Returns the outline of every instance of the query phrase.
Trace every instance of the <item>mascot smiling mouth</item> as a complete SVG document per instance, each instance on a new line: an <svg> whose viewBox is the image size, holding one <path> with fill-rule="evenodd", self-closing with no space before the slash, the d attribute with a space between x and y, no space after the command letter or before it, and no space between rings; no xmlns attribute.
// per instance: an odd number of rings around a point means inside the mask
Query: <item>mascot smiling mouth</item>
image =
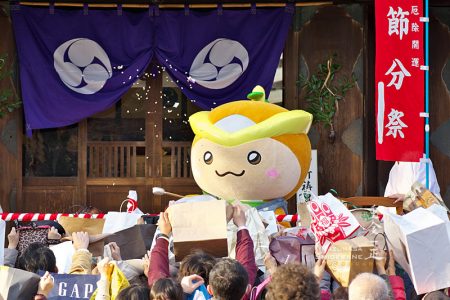
<svg viewBox="0 0 450 300"><path fill-rule="evenodd" d="M215 172L218 176L223 177L230 174L235 176L238 177L243 176L245 172L245 170L242 170L242 172L238 174L239 173L235 173L230 171L227 171L227 172L220 174L216 169Z"/></svg>

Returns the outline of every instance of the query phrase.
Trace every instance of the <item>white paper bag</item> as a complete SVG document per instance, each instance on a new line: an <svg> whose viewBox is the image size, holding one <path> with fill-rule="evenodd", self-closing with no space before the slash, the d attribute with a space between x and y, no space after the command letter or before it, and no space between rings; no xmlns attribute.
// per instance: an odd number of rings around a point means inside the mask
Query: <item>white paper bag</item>
<svg viewBox="0 0 450 300"><path fill-rule="evenodd" d="M450 257L448 254L450 247L450 228L448 218L445 220L439 216L434 214L435 208L427 209L420 207L403 216L399 216L386 212L384 216L384 224L385 231L390 248L394 250L395 259L409 275L418 294L422 294L445 288L450 286Z"/></svg>
<svg viewBox="0 0 450 300"><path fill-rule="evenodd" d="M245 212L246 216L246 227L248 228L250 236L253 242L255 258L257 266L264 266L264 259L265 255L269 252L269 246L270 242L265 228L260 216L260 212L253 208L243 204L246 210ZM227 226L227 241L228 245L229 257L235 259L236 254L235 254L237 238L237 233L238 229L235 225L231 219Z"/></svg>
<svg viewBox="0 0 450 300"><path fill-rule="evenodd" d="M111 234L132 227L137 224L138 219L141 217L141 214L134 213L120 212L108 212L105 216L105 221L102 233L106 233Z"/></svg>
<svg viewBox="0 0 450 300"><path fill-rule="evenodd" d="M308 207L311 217L311 230L315 233L316 239L322 247L323 252L325 255L332 243L351 237L354 237L360 227L360 225L358 221L339 199L335 198L332 194L328 193L326 195L312 198L312 200L308 202Z"/></svg>
<svg viewBox="0 0 450 300"><path fill-rule="evenodd" d="M3 265L4 263L4 246L5 238L6 222L0 219L0 265Z"/></svg>
<svg viewBox="0 0 450 300"><path fill-rule="evenodd" d="M435 205L430 206L427 210L443 220L445 222L450 223L450 222L446 222L450 220L449 219L447 212L447 208L438 204L433 204Z"/></svg>
<svg viewBox="0 0 450 300"><path fill-rule="evenodd" d="M52 245L50 246L50 250L52 250L56 258L56 265L58 269L58 273L60 274L64 274L69 273L72 261L72 257L75 251L72 244L72 241L67 241L56 245Z"/></svg>
<svg viewBox="0 0 450 300"><path fill-rule="evenodd" d="M267 226L265 229L267 236L270 236L278 232L278 227L276 217L274 211L258 211L258 213L260 216L263 222L267 224Z"/></svg>

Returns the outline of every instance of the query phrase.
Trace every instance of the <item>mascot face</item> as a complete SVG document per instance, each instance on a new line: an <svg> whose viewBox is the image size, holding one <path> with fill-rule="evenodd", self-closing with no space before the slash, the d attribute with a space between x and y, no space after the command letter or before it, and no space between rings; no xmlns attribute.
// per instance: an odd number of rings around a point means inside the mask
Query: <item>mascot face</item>
<svg viewBox="0 0 450 300"><path fill-rule="evenodd" d="M223 199L229 200L234 199L270 199L279 197L289 194L297 185L302 171L298 159L288 146L274 139L266 138L248 142L234 147L223 146L204 138L196 142L191 154L192 171L198 185L204 190Z"/></svg>
<svg viewBox="0 0 450 300"><path fill-rule="evenodd" d="M191 160L193 176L200 188L206 192L226 200L266 200L283 197L288 198L294 195L303 182L309 169L311 154L311 145L306 134L312 122L312 117L309 113L302 111L289 111L276 105L258 101L236 101L219 106L210 112L206 111L200 112L191 116L190 123L196 136L191 149Z"/></svg>

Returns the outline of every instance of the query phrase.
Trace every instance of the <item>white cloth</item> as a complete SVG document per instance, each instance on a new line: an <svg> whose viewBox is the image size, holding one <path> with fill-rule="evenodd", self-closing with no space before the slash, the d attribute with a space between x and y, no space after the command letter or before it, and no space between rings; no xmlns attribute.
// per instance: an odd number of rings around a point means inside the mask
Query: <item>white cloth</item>
<svg viewBox="0 0 450 300"><path fill-rule="evenodd" d="M49 247L53 252L55 256L56 260L56 265L58 269L58 273L61 274L68 274L70 270L72 262L72 257L75 252L74 247L73 249L72 241L67 241L59 244L53 245Z"/></svg>
<svg viewBox="0 0 450 300"><path fill-rule="evenodd" d="M411 186L416 182L421 182L425 187L426 183L426 164L424 160L420 162L396 162L392 168L389 175L389 179L385 191L384 196L387 197L396 194L407 194L411 190ZM430 184L429 189L433 194L442 199L440 194L440 190L435 173L432 162L428 158L429 166L429 180Z"/></svg>
<svg viewBox="0 0 450 300"><path fill-rule="evenodd" d="M104 234L109 233L107 234L112 234L125 229L130 228L136 225L138 220L143 214L140 210L137 209L131 213L123 212L117 212L111 211L106 214L104 218L105 220L102 233Z"/></svg>
<svg viewBox="0 0 450 300"><path fill-rule="evenodd" d="M249 233L254 245L254 250L255 258L257 266L264 266L264 259L265 255L269 252L269 247L270 241L264 225L260 216L256 208L251 207L247 205L243 205L245 210L246 219L246 223L245 227L249 230ZM227 226L227 237L229 257L235 259L237 254L235 253L237 240L237 233L240 229L231 220Z"/></svg>
<svg viewBox="0 0 450 300"><path fill-rule="evenodd" d="M144 268L141 259L133 259L129 260L121 261L116 261L116 263L119 268L123 273L127 279L129 281L136 277L137 277L142 274L144 274Z"/></svg>

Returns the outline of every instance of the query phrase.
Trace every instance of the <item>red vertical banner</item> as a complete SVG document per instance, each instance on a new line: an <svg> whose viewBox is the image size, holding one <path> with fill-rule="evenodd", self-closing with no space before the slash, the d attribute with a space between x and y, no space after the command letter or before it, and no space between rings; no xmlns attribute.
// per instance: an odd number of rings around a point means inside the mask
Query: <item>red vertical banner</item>
<svg viewBox="0 0 450 300"><path fill-rule="evenodd" d="M376 159L391 161L419 161L424 152L424 118L419 115L424 111L424 72L421 68L424 64L424 26L420 19L423 15L423 2L419 0L375 0L376 41L375 78L376 101L376 122Z"/></svg>

